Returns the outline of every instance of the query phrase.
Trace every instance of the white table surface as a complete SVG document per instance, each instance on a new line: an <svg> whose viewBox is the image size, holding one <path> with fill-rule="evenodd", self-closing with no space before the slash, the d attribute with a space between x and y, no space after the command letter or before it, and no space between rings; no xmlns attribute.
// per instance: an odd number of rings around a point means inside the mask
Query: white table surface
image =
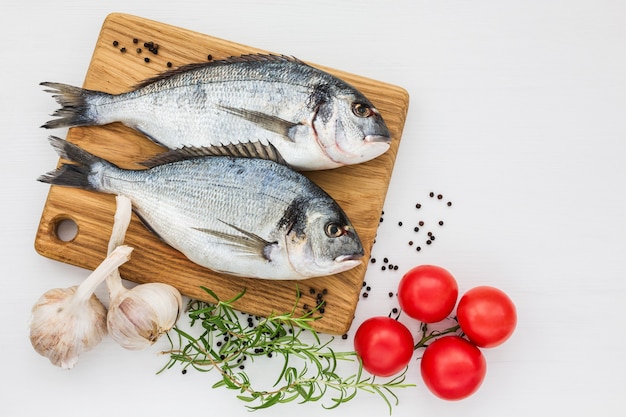
<svg viewBox="0 0 626 417"><path fill-rule="evenodd" d="M626 3L618 0L444 1L228 1L106 1L87 6L85 1L5 1L0 8L1 74L0 115L4 160L2 166L0 317L8 327L0 339L2 357L0 415L99 416L250 415L232 391L210 389L217 376L173 370L156 376L166 359L157 354L164 344L142 352L126 352L108 338L69 372L56 368L34 352L29 342L27 324L32 303L47 289L78 284L89 272L39 256L32 245L48 188L34 179L58 162L40 126L57 106L37 83L51 80L81 85L103 20L109 12L126 12L403 86L411 95L410 109L385 206L385 217L372 254L401 266L397 272L381 271L378 263L366 273L372 296L359 303L352 332L365 317L387 314L395 301L387 296L407 268L422 263L440 264L455 274L462 291L483 283L504 289L517 304L520 324L508 343L485 352L488 364L487 378L477 394L460 402L444 402L431 395L420 380L418 360L412 361L407 378L418 387L398 391L400 401L393 416L626 416L622 398L626 389L626 267L626 195L623 188L626 177ZM252 415L346 416L350 415L386 416L386 405L375 396L365 393L335 411L324 411L319 404L278 406ZM445 220L434 243L418 254L406 243L415 236L407 225L422 218L428 221ZM453 207L427 197L429 191L443 194ZM254 365L263 373L274 368L271 362ZM352 343L339 340L334 347L349 351ZM423 211L417 213L413 204L423 202Z"/></svg>

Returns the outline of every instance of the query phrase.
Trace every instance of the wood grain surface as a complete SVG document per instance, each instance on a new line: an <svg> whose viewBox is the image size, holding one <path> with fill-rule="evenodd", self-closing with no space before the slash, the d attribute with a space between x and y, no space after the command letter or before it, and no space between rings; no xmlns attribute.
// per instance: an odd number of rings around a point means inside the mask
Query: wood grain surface
<svg viewBox="0 0 626 417"><path fill-rule="evenodd" d="M135 248L131 260L121 268L121 274L127 280L139 283L164 282L175 286L186 296L211 302L200 286L208 287L225 300L246 289L246 294L235 306L242 311L261 316L289 311L293 308L298 288L302 295L298 303L299 313L315 306L318 292L324 291L325 310L313 327L318 331L333 334L343 334L350 328L358 300L407 114L409 99L407 92L400 87L313 64L345 80L363 92L381 112L392 134L393 141L390 150L378 158L363 164L305 174L329 193L346 212L356 229L365 247L365 256L360 266L340 274L299 281L277 281L235 277L220 274L194 264L180 253L162 242L142 225L134 215L125 242ZM246 53L269 52L130 15L115 13L108 16L104 21L83 86L87 88L114 93L127 91L142 80L167 70L169 61L173 68L189 63L207 61L208 57L219 59ZM35 241L35 249L43 256L93 270L105 257L115 209L115 196L94 192L52 186L43 210ZM104 126L71 128L66 139L124 168L141 169L137 163L165 150L140 134L118 123ZM58 224L65 219L70 219L78 225L77 237L67 242L60 239L57 232ZM158 54L150 53L143 42L152 42L159 45ZM54 167L43 167L42 174Z"/></svg>

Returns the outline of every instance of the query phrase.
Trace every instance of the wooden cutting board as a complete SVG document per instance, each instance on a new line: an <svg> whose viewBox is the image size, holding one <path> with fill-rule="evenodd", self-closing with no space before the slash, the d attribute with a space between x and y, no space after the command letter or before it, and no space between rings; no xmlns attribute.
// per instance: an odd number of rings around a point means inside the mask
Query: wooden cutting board
<svg viewBox="0 0 626 417"><path fill-rule="evenodd" d="M303 294L298 302L297 313L314 307L320 291L325 302L323 316L313 324L317 331L333 334L345 334L352 322L378 225L407 113L409 100L407 92L399 87L313 64L341 78L361 90L380 111L392 134L393 140L390 150L380 157L367 163L331 170L305 173L306 175L328 192L346 212L356 229L365 247L365 255L362 265L345 273L299 281L276 281L242 278L222 275L194 264L150 233L134 215L125 242L135 248L131 260L120 269L123 278L137 283L164 282L177 287L183 294L196 299L211 301L200 287L208 287L225 300L246 289L246 294L235 306L242 311L260 316L291 311L296 301L297 288ZM249 53L269 52L134 16L116 13L107 16L102 26L83 87L113 93L125 92L140 81L171 68L190 63L218 59ZM51 186L36 236L35 249L43 256L93 270L105 258L115 210L115 196L94 192ZM140 134L118 123L100 127L79 127L70 129L66 139L124 168L140 169L138 162L165 151ZM58 223L68 219L75 221L79 233L70 241L61 240L58 233ZM144 43L158 44L158 54L150 52ZM42 167L42 173L55 167ZM42 100L51 99L42 93Z"/></svg>

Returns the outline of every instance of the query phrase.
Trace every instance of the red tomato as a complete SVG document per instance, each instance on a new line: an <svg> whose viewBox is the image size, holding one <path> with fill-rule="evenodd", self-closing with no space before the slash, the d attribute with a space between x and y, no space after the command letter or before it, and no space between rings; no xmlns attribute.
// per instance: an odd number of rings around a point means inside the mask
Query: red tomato
<svg viewBox="0 0 626 417"><path fill-rule="evenodd" d="M458 286L456 280L446 269L431 265L420 265L409 270L400 281L398 289L398 298L400 306L407 315L425 323L435 323L444 319L453 311L458 295Z"/></svg>
<svg viewBox="0 0 626 417"><path fill-rule="evenodd" d="M414 350L412 334L405 325L389 317L373 317L363 322L359 327L354 338L354 344L355 350L361 359L364 369L373 375L385 377L393 375L404 369L411 359Z"/></svg>
<svg viewBox="0 0 626 417"><path fill-rule="evenodd" d="M444 336L431 343L426 349L421 360L421 375L426 385L432 393L440 398L448 400L459 400L467 397L477 391L485 377L486 371L486 361L481 351L469 341L458 336Z"/></svg>
<svg viewBox="0 0 626 417"><path fill-rule="evenodd" d="M510 298L502 291L496 288L488 286L481 286L470 289L463 295L457 308L457 318L462 330L471 341L478 346L488 348L500 345L512 335L517 323L516 309Z"/></svg>

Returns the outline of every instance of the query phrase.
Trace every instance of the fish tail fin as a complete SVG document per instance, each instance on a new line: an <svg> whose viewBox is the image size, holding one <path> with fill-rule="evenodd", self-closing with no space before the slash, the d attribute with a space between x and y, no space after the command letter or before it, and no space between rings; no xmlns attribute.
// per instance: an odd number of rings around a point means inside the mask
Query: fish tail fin
<svg viewBox="0 0 626 417"><path fill-rule="evenodd" d="M96 190L92 179L93 175L96 171L95 166L103 164L110 165L109 163L98 157L65 140L54 136L50 136L49 141L61 158L74 162L73 164L62 164L55 170L42 175L36 179L39 181L48 184L92 190Z"/></svg>
<svg viewBox="0 0 626 417"><path fill-rule="evenodd" d="M53 98L62 106L51 115L60 118L51 120L40 127L49 129L78 126L96 125L100 124L96 119L91 102L95 96L106 96L108 94L60 83L47 82L43 82L39 84L49 88L43 91L53 94Z"/></svg>

